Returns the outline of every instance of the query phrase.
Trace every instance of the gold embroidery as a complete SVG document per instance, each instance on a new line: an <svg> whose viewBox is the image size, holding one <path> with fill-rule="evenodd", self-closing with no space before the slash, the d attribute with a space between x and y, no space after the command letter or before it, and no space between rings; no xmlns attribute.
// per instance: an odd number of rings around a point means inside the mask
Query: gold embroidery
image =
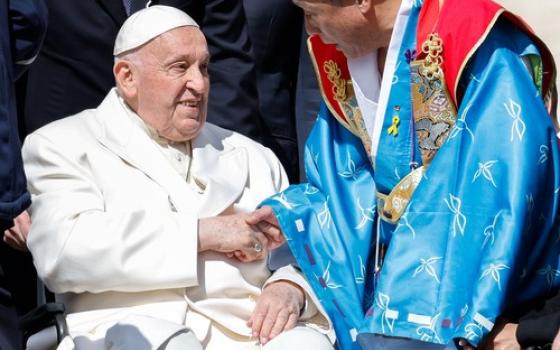
<svg viewBox="0 0 560 350"><path fill-rule="evenodd" d="M443 58L441 55L443 51L443 44L442 40L437 33L434 33L429 35L428 39L424 42L422 48L422 52L426 54L426 56L420 68L420 73L429 80L435 80L439 79L444 76L441 67L443 62Z"/></svg>
<svg viewBox="0 0 560 350"><path fill-rule="evenodd" d="M441 55L443 51L443 43L437 34L430 34L427 41L423 45L422 49L426 56L423 60L411 61L411 92L414 121L418 141L424 166L428 166L439 149L443 145L455 123L456 117L456 109L448 91L441 66L443 59Z"/></svg>
<svg viewBox="0 0 560 350"><path fill-rule="evenodd" d="M360 137L365 149L371 160L371 140L368 133L360 110L355 97L351 80L346 80L341 77L341 72L340 68L336 62L332 60L324 61L323 68L329 80L333 85L332 90L334 97L339 104L348 121L350 131Z"/></svg>
<svg viewBox="0 0 560 350"><path fill-rule="evenodd" d="M346 92L347 85L347 81L341 78L341 71L336 62L329 60L324 63L323 68L329 80L333 85L332 90L334 96L337 101L342 102L346 101L348 97L347 90Z"/></svg>
<svg viewBox="0 0 560 350"><path fill-rule="evenodd" d="M388 195L384 195L378 192L377 195L379 212L380 216L383 220L394 224L397 223L407 207L412 196L416 188L422 179L425 167L419 167L403 178L393 189Z"/></svg>
<svg viewBox="0 0 560 350"><path fill-rule="evenodd" d="M456 116L456 107L451 99L446 85L442 68L443 59L441 55L443 51L443 43L437 34L430 34L427 40L422 47L422 51L427 55L424 59L411 62L410 66L411 78L410 84L411 88L412 108L418 144L420 149L423 166L413 170L396 185L388 195L378 193L379 209L380 217L384 220L396 224L404 212L424 174L436 153L447 139L450 131L455 126Z"/></svg>

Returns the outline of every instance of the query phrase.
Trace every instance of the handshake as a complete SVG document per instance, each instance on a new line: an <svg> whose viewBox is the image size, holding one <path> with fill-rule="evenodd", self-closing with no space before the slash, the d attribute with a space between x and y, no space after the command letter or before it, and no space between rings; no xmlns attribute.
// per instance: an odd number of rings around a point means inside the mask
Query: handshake
<svg viewBox="0 0 560 350"><path fill-rule="evenodd" d="M262 207L250 213L242 213L199 219L198 236L198 252L210 251L214 251L222 253L231 258L236 258L243 262L250 262L256 260L262 259L267 255L268 251L274 249L283 244L285 240L271 207Z"/></svg>

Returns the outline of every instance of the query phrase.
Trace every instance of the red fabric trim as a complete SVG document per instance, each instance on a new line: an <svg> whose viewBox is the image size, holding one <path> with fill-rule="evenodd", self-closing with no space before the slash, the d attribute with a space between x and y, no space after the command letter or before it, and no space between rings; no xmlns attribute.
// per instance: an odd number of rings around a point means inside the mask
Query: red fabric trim
<svg viewBox="0 0 560 350"><path fill-rule="evenodd" d="M317 75L319 79L320 88L329 108L333 114L336 114L339 118L348 123L343 111L338 102L334 97L333 89L333 85L329 80L323 69L324 63L328 60L332 60L337 63L341 71L341 78L347 80L351 79L347 64L347 60L343 53L336 49L336 45L330 44L325 44L318 35L312 35L309 39L311 51L311 58L315 65Z"/></svg>
<svg viewBox="0 0 560 350"><path fill-rule="evenodd" d="M417 31L417 52L422 53L422 45L430 32L438 33L443 41L443 69L449 92L452 99L457 104L455 87L459 72L465 60L472 49L481 39L497 13L502 7L491 1L485 0L445 0L440 12L439 9L439 0L425 0L419 19L427 22L420 25Z"/></svg>
<svg viewBox="0 0 560 350"><path fill-rule="evenodd" d="M443 41L444 48L443 57L443 70L450 95L457 106L457 98L455 89L461 70L474 53L473 49L481 42L494 24L496 17L504 8L490 0L445 0L440 12L439 5L439 0L425 0L420 13L419 24L417 30L417 46L418 58L423 57L421 47L429 34L433 32L438 33ZM544 75L543 87L546 92L552 84L555 70L553 58L545 44L537 37L529 26L520 18L508 12L503 12L504 16L530 36L539 48L543 61L544 71L548 73Z"/></svg>

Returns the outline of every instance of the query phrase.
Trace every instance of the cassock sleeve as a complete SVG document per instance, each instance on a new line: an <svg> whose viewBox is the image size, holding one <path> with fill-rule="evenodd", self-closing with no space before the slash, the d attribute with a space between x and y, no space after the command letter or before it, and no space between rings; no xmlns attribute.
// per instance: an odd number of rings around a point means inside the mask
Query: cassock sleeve
<svg viewBox="0 0 560 350"><path fill-rule="evenodd" d="M107 208L104 201L104 194L97 184L84 152L67 149L62 142L35 133L27 137L23 150L24 161L28 178L28 186L33 198L31 210L32 222L28 245L34 257L39 275L50 290L56 293L118 291L129 292L193 286L197 284L197 229L198 221L196 216L174 211L167 205L117 207Z"/></svg>

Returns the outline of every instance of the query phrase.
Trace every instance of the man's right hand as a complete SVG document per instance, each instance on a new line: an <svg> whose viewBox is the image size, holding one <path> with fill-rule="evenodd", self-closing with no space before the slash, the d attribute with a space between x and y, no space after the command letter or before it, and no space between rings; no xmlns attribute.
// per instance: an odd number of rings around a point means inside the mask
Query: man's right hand
<svg viewBox="0 0 560 350"><path fill-rule="evenodd" d="M264 206L254 211L248 218L246 222L250 225L257 227L260 231L266 235L270 242L269 249L274 249L278 247L284 243L285 239L283 233L280 228L280 226L274 213L270 206Z"/></svg>
<svg viewBox="0 0 560 350"><path fill-rule="evenodd" d="M229 215L200 219L198 232L199 246L199 252L208 251L214 251L223 253L230 257L234 257L243 262L248 262L264 258L269 248L270 241L265 235L256 228L247 223L248 214L244 213Z"/></svg>

